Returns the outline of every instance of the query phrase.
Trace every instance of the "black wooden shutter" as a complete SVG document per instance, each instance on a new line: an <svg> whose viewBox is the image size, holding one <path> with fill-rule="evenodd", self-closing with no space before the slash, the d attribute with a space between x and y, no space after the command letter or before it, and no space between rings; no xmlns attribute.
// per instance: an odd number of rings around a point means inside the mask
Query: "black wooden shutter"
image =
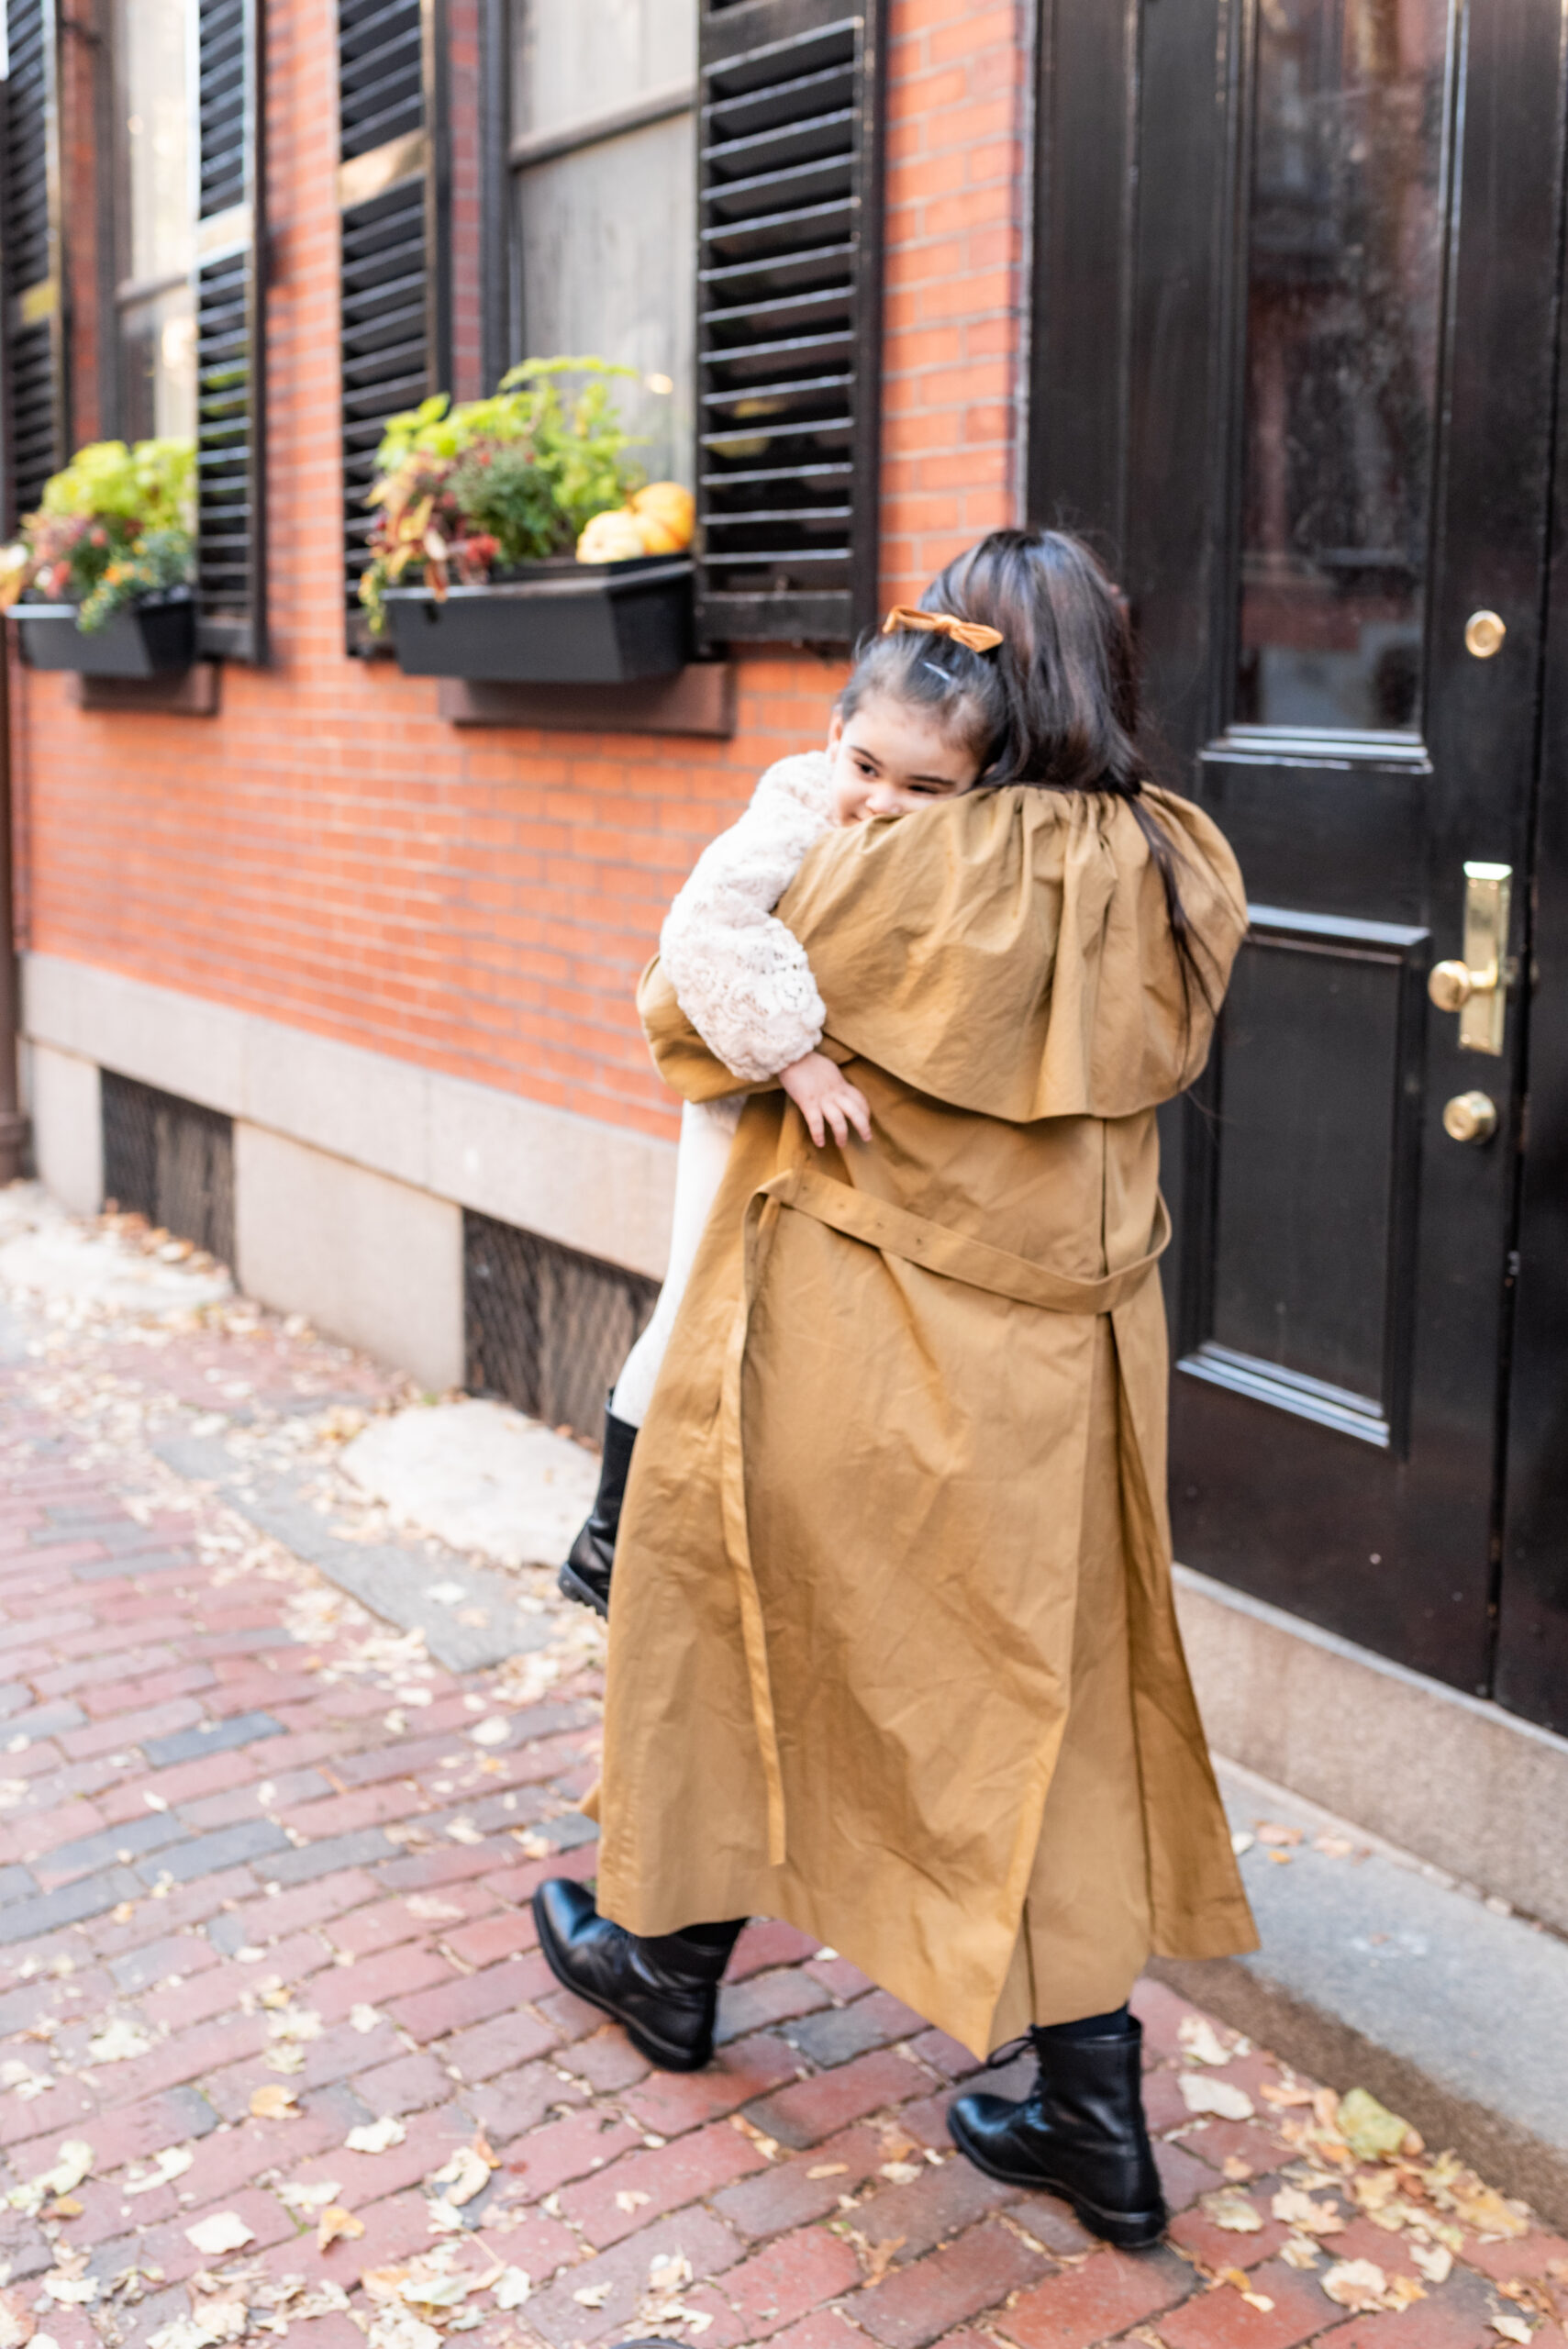
<svg viewBox="0 0 1568 2349"><path fill-rule="evenodd" d="M877 597L880 387L884 0L703 0L700 35L698 360L699 416L697 612L701 645L773 639L845 644L874 617Z"/></svg>
<svg viewBox="0 0 1568 2349"><path fill-rule="evenodd" d="M5 306L6 376L4 404L5 528L13 531L23 516L37 507L47 478L68 461L69 426L66 312L61 205L58 33L54 0L5 0L9 71L5 88L4 161L0 179L0 277Z"/></svg>
<svg viewBox="0 0 1568 2349"><path fill-rule="evenodd" d="M197 550L202 651L258 663L265 658L265 251L262 75L264 0L195 0L197 183L196 259L194 271L197 395Z"/></svg>
<svg viewBox="0 0 1568 2349"><path fill-rule="evenodd" d="M444 24L439 0L339 0L340 156L342 436L345 550L351 649L363 650L366 641L355 598L373 518L363 504L385 419L450 385L448 305L449 177L445 150Z"/></svg>

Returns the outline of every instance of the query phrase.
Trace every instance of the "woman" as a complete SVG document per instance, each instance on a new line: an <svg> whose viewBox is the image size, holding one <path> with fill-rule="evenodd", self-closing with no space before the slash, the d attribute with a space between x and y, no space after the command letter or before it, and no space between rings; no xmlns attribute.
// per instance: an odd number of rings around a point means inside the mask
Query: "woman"
<svg viewBox="0 0 1568 2349"><path fill-rule="evenodd" d="M808 955L828 1014L824 1050L871 1104L874 1141L812 1147L798 1111L773 1090L747 1103L637 1453L620 1528L611 1620L598 1900L562 1882L537 1896L541 1943L559 1977L622 2020L652 2060L685 2067L706 2060L720 1974L743 1916L766 1913L812 1931L978 2054L1028 2028L1040 2061L1036 2089L1019 2104L972 2094L952 2108L954 2141L991 2175L1064 2193L1088 2226L1128 2247L1154 2241L1165 2218L1140 2105L1139 2030L1125 2003L1149 1951L1196 1957L1256 1946L1188 1682L1172 1604L1165 1482L1166 1350L1156 1260L1166 1238L1154 1110L1198 1074L1246 913L1235 861L1199 810L1140 783L1129 642L1118 599L1085 549L1059 534L998 533L949 568L922 599L926 609L1000 631L1010 715L977 789L917 813L832 834L815 848L779 910ZM747 1089L706 1052L655 964L639 999L660 1071L690 1101Z"/></svg>

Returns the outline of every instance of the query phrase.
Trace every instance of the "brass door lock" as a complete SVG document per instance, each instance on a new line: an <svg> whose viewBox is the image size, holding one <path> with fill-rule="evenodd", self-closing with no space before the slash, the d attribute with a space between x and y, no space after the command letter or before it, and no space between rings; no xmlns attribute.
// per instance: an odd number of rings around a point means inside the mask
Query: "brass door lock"
<svg viewBox="0 0 1568 2349"><path fill-rule="evenodd" d="M1441 1114L1444 1130L1453 1141L1480 1146L1489 1141L1496 1130L1498 1119L1496 1105L1488 1096L1475 1089L1449 1099Z"/></svg>
<svg viewBox="0 0 1568 2349"><path fill-rule="evenodd" d="M1428 993L1438 1009L1459 1014L1460 1048L1500 1056L1504 1049L1507 992L1510 975L1507 957L1510 905L1511 866L1468 861L1465 865L1464 950L1462 959L1440 961L1429 974Z"/></svg>

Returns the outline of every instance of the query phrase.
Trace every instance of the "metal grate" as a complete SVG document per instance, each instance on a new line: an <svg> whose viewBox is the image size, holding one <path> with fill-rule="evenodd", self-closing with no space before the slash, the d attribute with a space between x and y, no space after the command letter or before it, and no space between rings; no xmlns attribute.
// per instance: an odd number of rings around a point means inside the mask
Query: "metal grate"
<svg viewBox="0 0 1568 2349"><path fill-rule="evenodd" d="M698 624L702 642L786 638L848 642L875 610L880 295L880 0L853 12L805 0L752 0L731 24L732 9L708 0L702 19L699 315L700 415Z"/></svg>
<svg viewBox="0 0 1568 2349"><path fill-rule="evenodd" d="M55 18L52 0L0 0L5 7L10 72L4 88L5 123L4 162L0 173L0 245L9 349L6 427L7 522L13 525L39 505L46 479L65 462L63 348L58 263L56 142Z"/></svg>
<svg viewBox="0 0 1568 2349"><path fill-rule="evenodd" d="M547 1424L597 1437L602 1429L606 1398L634 1341L650 1319L659 1293L658 1283L505 1223L464 1210L465 1382L471 1390L495 1395Z"/></svg>
<svg viewBox="0 0 1568 2349"><path fill-rule="evenodd" d="M339 155L344 161L369 152L425 126L423 7L420 0L339 0Z"/></svg>
<svg viewBox="0 0 1568 2349"><path fill-rule="evenodd" d="M105 1196L121 1210L145 1214L153 1224L204 1249L226 1264L234 1262L234 1206L232 1119L105 1069L100 1075Z"/></svg>
<svg viewBox="0 0 1568 2349"><path fill-rule="evenodd" d="M203 650L259 662L265 653L264 436L263 293L257 256L262 247L259 146L261 51L257 12L261 0L198 0L200 256L195 271L198 508L197 555Z"/></svg>
<svg viewBox="0 0 1568 2349"><path fill-rule="evenodd" d="M374 458L388 417L420 402L433 389L429 327L426 187L423 175L343 212L341 218L342 401L345 554L350 596L369 560L367 545L373 519L363 502L373 474Z"/></svg>

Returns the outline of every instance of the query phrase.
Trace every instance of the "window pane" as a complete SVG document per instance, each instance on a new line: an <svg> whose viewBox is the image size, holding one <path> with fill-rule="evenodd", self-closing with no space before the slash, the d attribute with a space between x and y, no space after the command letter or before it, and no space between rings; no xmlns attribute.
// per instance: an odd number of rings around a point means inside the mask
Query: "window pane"
<svg viewBox="0 0 1568 2349"><path fill-rule="evenodd" d="M613 109L647 93L693 79L695 70L696 0L517 0L514 17L514 127L518 134L545 131Z"/></svg>
<svg viewBox="0 0 1568 2349"><path fill-rule="evenodd" d="M115 33L118 91L122 239L120 275L139 281L161 277L189 266L192 244L186 91L187 0L116 0Z"/></svg>
<svg viewBox="0 0 1568 2349"><path fill-rule="evenodd" d="M691 403L695 251L693 118L684 115L519 173L516 187L522 265L523 336L529 355L592 354L635 366L641 380L617 388L621 412L642 443L632 452L651 477L693 482L694 431Z"/></svg>
<svg viewBox="0 0 1568 2349"><path fill-rule="evenodd" d="M1442 131L1449 0L1261 0L1248 288L1247 398L1239 720L1293 727L1406 731L1417 726L1440 293Z"/></svg>
<svg viewBox="0 0 1568 2349"><path fill-rule="evenodd" d="M132 441L150 437L195 437L195 317L191 286L183 283L166 293L126 308L121 315L123 437Z"/></svg>

